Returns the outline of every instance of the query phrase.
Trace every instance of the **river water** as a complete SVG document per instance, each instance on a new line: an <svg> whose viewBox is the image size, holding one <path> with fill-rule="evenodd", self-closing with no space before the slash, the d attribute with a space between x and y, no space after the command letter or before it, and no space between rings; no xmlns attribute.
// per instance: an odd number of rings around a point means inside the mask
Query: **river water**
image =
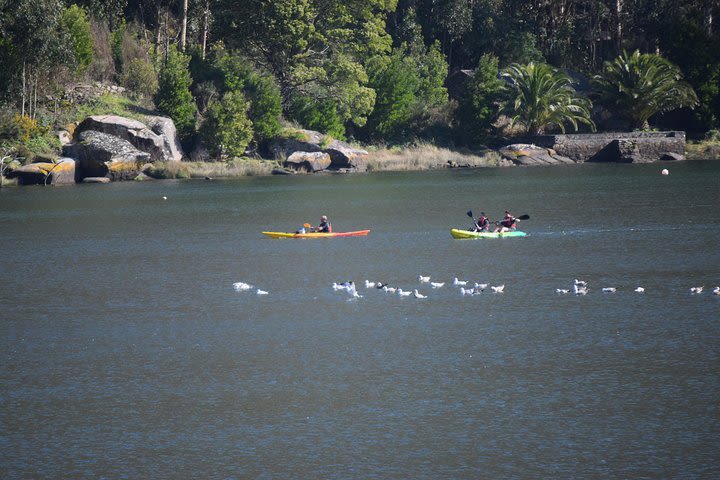
<svg viewBox="0 0 720 480"><path fill-rule="evenodd" d="M267 177L220 181L178 181L2 189L0 196L0 475L1 479L50 478L474 479L481 478L720 478L720 298L709 291L720 282L720 162L687 162L662 165L591 165L325 176ZM469 226L468 209L498 217L506 209L532 217L520 225L528 237L490 240L452 240L448 228ZM263 230L289 231L306 222L317 224L320 214L328 214L336 231L372 228L368 237L314 240L275 240L259 234ZM462 296L453 278L505 286L504 292ZM380 281L428 295L422 300L365 288L365 280ZM556 288L570 288L575 278L587 281L591 290L584 296L557 294ZM332 282L355 281L360 299L332 289ZM435 290L417 281L420 273L446 285ZM235 292L234 282L252 283L254 290ZM689 294L694 286L706 286L700 295ZM617 293L602 293L602 287L617 287Z"/></svg>

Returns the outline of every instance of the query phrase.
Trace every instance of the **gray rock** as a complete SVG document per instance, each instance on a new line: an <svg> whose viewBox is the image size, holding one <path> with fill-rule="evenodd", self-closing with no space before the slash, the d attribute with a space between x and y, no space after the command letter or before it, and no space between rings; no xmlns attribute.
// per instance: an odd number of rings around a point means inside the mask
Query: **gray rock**
<svg viewBox="0 0 720 480"><path fill-rule="evenodd" d="M679 154L675 152L665 152L661 154L660 159L662 161L681 161L686 159L687 158L683 155Z"/></svg>
<svg viewBox="0 0 720 480"><path fill-rule="evenodd" d="M108 134L94 131L84 131L79 135L78 142L63 147L63 154L76 160L76 179L81 180L87 177L107 177L114 180L133 179L140 171L143 165L150 160L150 154L137 149L128 141Z"/></svg>
<svg viewBox="0 0 720 480"><path fill-rule="evenodd" d="M60 131L55 132L62 146L66 145L72 142L72 137L68 131L64 130L60 130Z"/></svg>
<svg viewBox="0 0 720 480"><path fill-rule="evenodd" d="M555 150L548 148L542 147L532 144L512 144L501 148L498 152L504 158L518 165L550 165L569 164L576 163L571 159L558 154Z"/></svg>
<svg viewBox="0 0 720 480"><path fill-rule="evenodd" d="M146 125L139 121L119 116L111 115L99 115L88 117L79 124L75 133L77 135L85 131L95 131L109 134L128 141L139 150L149 153L150 157L153 161L162 160L167 160L171 157L166 158L165 151L165 143L163 137L150 130Z"/></svg>
<svg viewBox="0 0 720 480"><path fill-rule="evenodd" d="M70 158L61 158L51 161L42 161L36 162L16 168L7 174L7 178L18 178L18 185L32 185L43 184L48 185L71 184L75 182L75 175L76 169L74 160Z"/></svg>
<svg viewBox="0 0 720 480"><path fill-rule="evenodd" d="M166 117L156 116L152 116L147 118L147 125L151 130L162 138L163 142L164 161L181 161L184 155L184 153L177 134L177 130L172 119Z"/></svg>
<svg viewBox="0 0 720 480"><path fill-rule="evenodd" d="M304 171L310 173L321 171L327 169L331 164L331 159L329 153L319 152L302 152L298 151L291 154L283 164L284 167L298 171Z"/></svg>
<svg viewBox="0 0 720 480"><path fill-rule="evenodd" d="M105 177L86 177L82 179L82 183L110 183L112 179Z"/></svg>
<svg viewBox="0 0 720 480"><path fill-rule="evenodd" d="M364 150L355 148L344 142L337 140L333 140L328 147L323 150L330 155L331 161L331 168L336 169L353 169L357 171L366 171L368 162L368 152Z"/></svg>

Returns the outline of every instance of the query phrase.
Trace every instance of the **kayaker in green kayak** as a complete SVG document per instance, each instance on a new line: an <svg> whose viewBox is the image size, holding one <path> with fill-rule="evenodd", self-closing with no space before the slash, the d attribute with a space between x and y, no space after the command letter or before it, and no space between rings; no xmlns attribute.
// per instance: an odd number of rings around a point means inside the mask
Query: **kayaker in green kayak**
<svg viewBox="0 0 720 480"><path fill-rule="evenodd" d="M497 232L502 233L510 231L515 231L517 227L517 218L513 216L510 212L506 210L504 218L499 223L498 227L493 231Z"/></svg>
<svg viewBox="0 0 720 480"><path fill-rule="evenodd" d="M490 231L490 223L489 219L484 212L481 212L477 220L474 221L474 230L472 231L479 232L486 232Z"/></svg>

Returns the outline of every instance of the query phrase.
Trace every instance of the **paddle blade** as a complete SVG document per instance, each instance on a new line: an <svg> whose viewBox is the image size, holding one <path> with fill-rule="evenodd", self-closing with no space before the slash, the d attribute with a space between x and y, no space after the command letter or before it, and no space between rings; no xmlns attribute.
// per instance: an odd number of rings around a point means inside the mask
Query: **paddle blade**
<svg viewBox="0 0 720 480"><path fill-rule="evenodd" d="M469 210L465 213L471 218L473 218L473 215L471 210Z"/></svg>
<svg viewBox="0 0 720 480"><path fill-rule="evenodd" d="M525 214L526 215L522 215L518 217L515 217L519 220L527 220L531 217L529 215Z"/></svg>
<svg viewBox="0 0 720 480"><path fill-rule="evenodd" d="M306 228L310 228L312 227L311 224L307 223L305 223L302 225Z"/></svg>

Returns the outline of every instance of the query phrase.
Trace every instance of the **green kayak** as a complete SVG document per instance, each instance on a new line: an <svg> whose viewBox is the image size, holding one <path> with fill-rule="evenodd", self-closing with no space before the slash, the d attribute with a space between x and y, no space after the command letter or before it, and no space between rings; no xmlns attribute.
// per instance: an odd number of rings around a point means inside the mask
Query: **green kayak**
<svg viewBox="0 0 720 480"><path fill-rule="evenodd" d="M525 232L515 230L501 233L499 232L475 232L467 230L457 229L451 229L450 232L453 238L458 239L469 239L490 238L513 237L522 237L527 236Z"/></svg>

